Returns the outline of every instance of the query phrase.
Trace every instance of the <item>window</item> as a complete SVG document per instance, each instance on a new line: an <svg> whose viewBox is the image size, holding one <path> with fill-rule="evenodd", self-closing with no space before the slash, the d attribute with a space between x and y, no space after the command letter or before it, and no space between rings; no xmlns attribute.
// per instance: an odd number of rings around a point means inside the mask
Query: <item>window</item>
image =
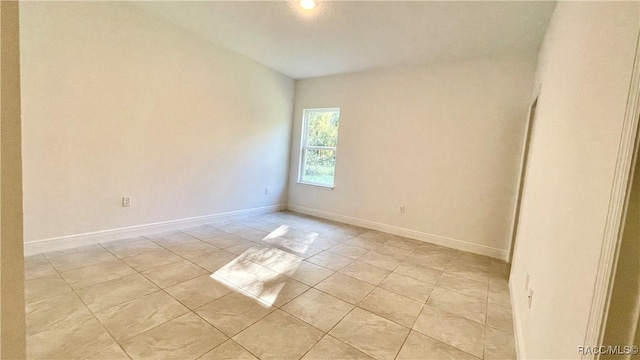
<svg viewBox="0 0 640 360"><path fill-rule="evenodd" d="M299 175L298 181L302 183L327 187L334 187L334 181L339 120L340 108L328 108L326 109L305 109L303 116L301 151Z"/></svg>

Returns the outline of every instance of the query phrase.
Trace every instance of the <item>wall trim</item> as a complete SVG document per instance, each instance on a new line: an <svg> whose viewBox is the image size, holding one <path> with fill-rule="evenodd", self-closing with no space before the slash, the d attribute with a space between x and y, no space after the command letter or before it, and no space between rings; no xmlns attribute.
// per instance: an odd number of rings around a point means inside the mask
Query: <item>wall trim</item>
<svg viewBox="0 0 640 360"><path fill-rule="evenodd" d="M636 52L621 134L609 205L593 296L584 342L584 346L599 346L602 341L612 286L612 280L622 233L623 220L628 202L633 161L637 148L637 140L638 123L640 119L640 35L637 41ZM592 354L584 354L581 359L593 359L597 357Z"/></svg>
<svg viewBox="0 0 640 360"><path fill-rule="evenodd" d="M519 318L520 312L516 310L518 310L517 303L515 300L514 295L513 284L509 281L509 286L510 298L511 304L514 340L515 343L516 359L527 359L526 354L524 347L524 342L519 339L522 333L521 323Z"/></svg>
<svg viewBox="0 0 640 360"><path fill-rule="evenodd" d="M514 207L513 220L511 224L511 235L509 240L508 259L509 264L513 262L513 257L517 248L517 231L519 227L522 208L525 190L526 174L529 158L535 125L535 116L541 93L542 84L539 84L534 92L533 100L530 102L529 106L521 155L517 188L517 194L515 200Z"/></svg>
<svg viewBox="0 0 640 360"><path fill-rule="evenodd" d="M287 208L286 204L279 204L268 206L245 209L193 217L166 221L98 231L59 237L50 238L25 242L24 252L26 256L44 252L71 248L79 246L93 244L149 234L175 230L207 224L215 221L228 220L236 218L265 214L284 210Z"/></svg>
<svg viewBox="0 0 640 360"><path fill-rule="evenodd" d="M334 213L305 207L288 203L287 208L292 211L331 220L380 231L392 234L452 248L492 257L505 261L508 259L508 252L509 251L472 243L465 241L427 233L414 230L377 222Z"/></svg>

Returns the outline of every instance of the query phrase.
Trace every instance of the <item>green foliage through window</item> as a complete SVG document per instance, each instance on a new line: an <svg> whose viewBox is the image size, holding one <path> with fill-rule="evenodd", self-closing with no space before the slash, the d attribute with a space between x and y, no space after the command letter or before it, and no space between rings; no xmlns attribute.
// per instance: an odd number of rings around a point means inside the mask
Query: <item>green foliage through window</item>
<svg viewBox="0 0 640 360"><path fill-rule="evenodd" d="M336 147L337 143L339 117L339 113L334 111L330 112L313 111L309 111L307 117L307 137L306 146Z"/></svg>
<svg viewBox="0 0 640 360"><path fill-rule="evenodd" d="M321 109L319 110L305 110L304 125L305 129L303 141L302 158L303 163L302 166L300 180L303 182L329 186L333 186L334 182L336 158L336 150L338 134L339 118L339 109Z"/></svg>

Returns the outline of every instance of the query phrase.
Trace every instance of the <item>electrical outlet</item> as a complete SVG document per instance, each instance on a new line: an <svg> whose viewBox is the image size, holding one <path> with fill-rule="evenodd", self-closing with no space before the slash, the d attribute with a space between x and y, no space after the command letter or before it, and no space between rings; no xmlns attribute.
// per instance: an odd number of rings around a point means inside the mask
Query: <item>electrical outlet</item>
<svg viewBox="0 0 640 360"><path fill-rule="evenodd" d="M530 274L528 274L526 275L525 284L525 290L529 290L530 278Z"/></svg>
<svg viewBox="0 0 640 360"><path fill-rule="evenodd" d="M269 188L265 187L264 192L265 195L268 195L269 193Z"/></svg>
<svg viewBox="0 0 640 360"><path fill-rule="evenodd" d="M533 289L529 289L528 296L528 308L531 309L532 303L533 293Z"/></svg>
<svg viewBox="0 0 640 360"><path fill-rule="evenodd" d="M405 212L405 208L404 206L400 206L399 211L399 213L403 214Z"/></svg>
<svg viewBox="0 0 640 360"><path fill-rule="evenodd" d="M127 196L124 196L122 199L122 207L130 207L131 205L131 197Z"/></svg>

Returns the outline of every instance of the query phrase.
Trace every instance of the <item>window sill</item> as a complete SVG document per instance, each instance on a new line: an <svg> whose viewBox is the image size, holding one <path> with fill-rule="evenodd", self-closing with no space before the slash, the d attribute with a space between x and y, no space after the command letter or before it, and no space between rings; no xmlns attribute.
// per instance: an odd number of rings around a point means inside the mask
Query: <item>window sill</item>
<svg viewBox="0 0 640 360"><path fill-rule="evenodd" d="M334 186L324 185L312 183L298 181L297 184L309 186L319 188L323 190L328 190L330 191L334 189Z"/></svg>

